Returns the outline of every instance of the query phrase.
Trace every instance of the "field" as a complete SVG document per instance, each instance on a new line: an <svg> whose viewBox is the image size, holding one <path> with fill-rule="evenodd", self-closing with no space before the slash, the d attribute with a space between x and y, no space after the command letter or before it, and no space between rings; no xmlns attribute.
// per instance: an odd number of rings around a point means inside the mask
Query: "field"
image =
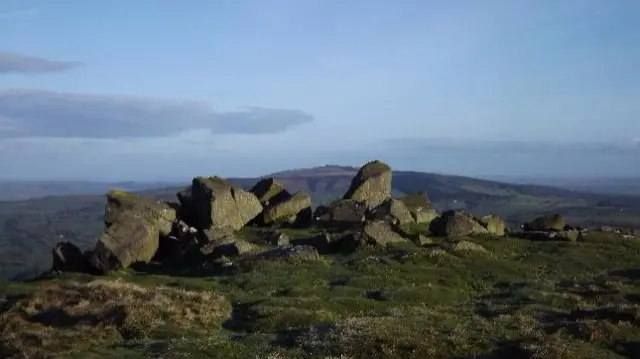
<svg viewBox="0 0 640 359"><path fill-rule="evenodd" d="M448 239L435 239L422 246L411 244L297 261L274 260L238 261L230 265L179 270L146 265L100 278L73 274L31 282L6 284L2 290L5 297L0 324L0 352L19 358L455 358L640 358L640 241L594 231L578 242L534 241L511 238L460 238L480 245L486 250L454 250ZM249 228L241 235L250 240L253 234ZM289 231L291 237L307 235L301 232Z"/></svg>

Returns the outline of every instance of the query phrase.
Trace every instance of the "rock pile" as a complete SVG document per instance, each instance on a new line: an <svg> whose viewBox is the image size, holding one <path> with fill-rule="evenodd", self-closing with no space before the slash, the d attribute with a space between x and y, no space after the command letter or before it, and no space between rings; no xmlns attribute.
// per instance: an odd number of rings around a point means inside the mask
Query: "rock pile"
<svg viewBox="0 0 640 359"><path fill-rule="evenodd" d="M392 168L380 161L371 161L360 168L343 197L312 211L310 195L302 192L290 193L273 178L264 178L247 191L220 177L195 177L190 185L177 193L177 202L159 201L120 191L107 193L104 219L105 230L93 249L84 253L70 242L60 242L53 250L54 270L96 273L106 273L140 263L155 261L165 264L190 265L237 257L252 259L315 260L321 254L350 251L405 242L423 246L433 243L430 237L504 236L508 231L503 220L495 215L477 217L469 213L450 210L439 214L423 191L396 198L391 197ZM558 215L538 218L524 226L521 236L531 238L577 240L581 232L566 228L563 217ZM284 228L312 228L319 233L308 238L290 238L278 230ZM248 226L255 228L261 240L249 241L241 238L237 232ZM408 229L418 227L425 229L417 236ZM456 246L457 250L470 249L470 245L462 243Z"/></svg>

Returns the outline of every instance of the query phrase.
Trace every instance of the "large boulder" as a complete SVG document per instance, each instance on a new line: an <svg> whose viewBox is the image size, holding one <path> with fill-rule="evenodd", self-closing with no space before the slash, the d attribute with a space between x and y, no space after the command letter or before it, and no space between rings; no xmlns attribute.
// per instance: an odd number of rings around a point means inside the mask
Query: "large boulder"
<svg viewBox="0 0 640 359"><path fill-rule="evenodd" d="M365 221L367 212L367 208L365 204L355 200L343 199L338 199L326 205L322 205L317 207L314 213L315 221L333 224L350 224L361 223Z"/></svg>
<svg viewBox="0 0 640 359"><path fill-rule="evenodd" d="M284 187L273 178L270 177L259 180L250 190L258 199L263 206L267 207L271 204L280 202L289 199L291 195Z"/></svg>
<svg viewBox="0 0 640 359"><path fill-rule="evenodd" d="M490 232L483 226L481 222L472 215L468 213L452 210L442 212L442 215L436 219L432 221L429 229L435 236L444 237L458 237L482 234L486 234Z"/></svg>
<svg viewBox="0 0 640 359"><path fill-rule="evenodd" d="M69 242L58 242L52 251L53 257L53 270L64 272L75 272L84 273L89 269L88 262L83 253L78 247Z"/></svg>
<svg viewBox="0 0 640 359"><path fill-rule="evenodd" d="M359 234L359 240L361 245L372 246L385 246L389 244L406 242L408 241L395 231L390 224L384 221L375 220L375 221L366 222Z"/></svg>
<svg viewBox="0 0 640 359"><path fill-rule="evenodd" d="M532 221L523 225L523 229L526 231L553 232L562 231L566 225L565 220L563 216L559 214L552 215L548 215L542 216L536 218Z"/></svg>
<svg viewBox="0 0 640 359"><path fill-rule="evenodd" d="M438 212L429 200L426 193L422 191L418 192L401 197L398 198L398 200L405 204L408 209L413 217L416 223L429 223L433 220L439 216Z"/></svg>
<svg viewBox="0 0 640 359"><path fill-rule="evenodd" d="M239 230L259 215L262 211L263 207L257 197L252 193L236 186L224 179L217 177L195 177L192 182L191 194L187 201L192 207L190 211L192 216L190 224L197 229L220 228L228 227L234 230Z"/></svg>
<svg viewBox="0 0 640 359"><path fill-rule="evenodd" d="M264 224L285 223L301 226L306 226L310 224L312 215L312 200L310 195L302 192L296 192L295 194L279 201L275 201L270 205L264 209L261 222Z"/></svg>
<svg viewBox="0 0 640 359"><path fill-rule="evenodd" d="M359 169L356 175L352 180L349 188L342 199L352 199L364 203L370 209L377 207L384 201L391 196L392 169L388 165L380 161L376 160L367 163Z"/></svg>
<svg viewBox="0 0 640 359"><path fill-rule="evenodd" d="M112 191L107 194L107 202L105 206L104 223L108 227L117 222L122 222L119 217L139 217L149 222L152 226L156 228L161 235L167 235L172 232L173 223L176 219L177 214L175 207L168 203L150 198L139 197L134 194L121 191Z"/></svg>
<svg viewBox="0 0 640 359"><path fill-rule="evenodd" d="M149 262L154 256L159 247L159 240L160 234L157 227L142 216L134 212L128 214L119 216L117 221L112 223L98 241L90 259L91 265L96 269L104 273L111 271L129 267L131 264L141 262Z"/></svg>
<svg viewBox="0 0 640 359"><path fill-rule="evenodd" d="M372 214L372 218L386 221L395 225L403 225L412 223L416 223L413 216L411 212L403 202L397 199L389 198L373 210Z"/></svg>
<svg viewBox="0 0 640 359"><path fill-rule="evenodd" d="M496 236L504 236L506 232L506 226L505 221L501 218L495 215L489 215L478 218L478 220L482 226L483 225L489 234Z"/></svg>

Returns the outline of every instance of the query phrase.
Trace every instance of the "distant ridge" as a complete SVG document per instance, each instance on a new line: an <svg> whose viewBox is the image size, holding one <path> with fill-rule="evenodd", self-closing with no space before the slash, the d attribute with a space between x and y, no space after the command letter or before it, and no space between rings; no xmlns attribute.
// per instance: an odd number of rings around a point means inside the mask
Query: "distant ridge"
<svg viewBox="0 0 640 359"><path fill-rule="evenodd" d="M358 170L358 167L333 165L324 165L315 167L287 170L274 173L264 176L265 177L289 178L296 177L302 177L347 176L352 176L356 174Z"/></svg>

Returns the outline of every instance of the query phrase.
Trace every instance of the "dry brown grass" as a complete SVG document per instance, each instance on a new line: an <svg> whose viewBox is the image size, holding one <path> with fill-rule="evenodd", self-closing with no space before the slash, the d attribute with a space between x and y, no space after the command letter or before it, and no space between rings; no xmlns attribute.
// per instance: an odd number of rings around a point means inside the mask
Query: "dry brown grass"
<svg viewBox="0 0 640 359"><path fill-rule="evenodd" d="M213 293L204 291L190 291L166 287L149 288L119 280L96 280L88 283L79 283L75 282L51 285L14 303L11 308L0 316L0 351L15 353L15 358L42 358L55 357L63 353L82 349L92 345L106 345L128 339L143 339L156 329L171 328L178 327L182 329L206 329L218 326L231 315L231 304L222 297Z"/></svg>

